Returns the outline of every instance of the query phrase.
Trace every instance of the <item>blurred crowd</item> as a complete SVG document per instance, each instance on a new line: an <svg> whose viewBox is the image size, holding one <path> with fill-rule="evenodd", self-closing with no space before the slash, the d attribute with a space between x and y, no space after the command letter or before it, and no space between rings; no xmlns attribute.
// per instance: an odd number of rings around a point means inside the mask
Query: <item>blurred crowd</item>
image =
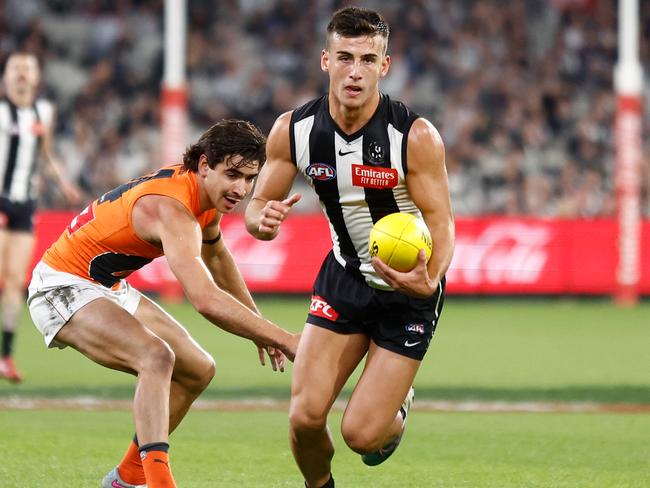
<svg viewBox="0 0 650 488"><path fill-rule="evenodd" d="M607 0L415 0L404 2L377 0L354 2L383 12L392 29L389 46L392 64L389 76L381 83L382 91L404 102L439 128L446 146L448 174L456 215L527 215L547 217L596 217L615 213L613 123L616 106L612 73L617 57L617 3ZM57 148L70 176L91 196L166 162L160 160L159 107L162 60L163 0L6 0L0 3L0 63L16 48L36 53L44 65L43 94L58 106ZM319 70L326 24L333 10L351 3L333 0L188 0L187 74L192 138L221 117L249 118L267 132L277 116L326 91L326 75ZM646 72L642 191L644 213L650 216L650 75ZM650 2L641 1L641 64L650 66ZM296 209L315 212L318 203L307 198ZM56 205L56 198L45 193L44 205Z"/></svg>

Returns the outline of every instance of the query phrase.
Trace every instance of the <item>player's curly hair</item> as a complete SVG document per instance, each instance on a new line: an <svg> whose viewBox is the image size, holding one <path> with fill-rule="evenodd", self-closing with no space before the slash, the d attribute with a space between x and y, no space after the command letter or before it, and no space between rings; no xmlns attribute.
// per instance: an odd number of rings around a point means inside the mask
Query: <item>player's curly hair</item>
<svg viewBox="0 0 650 488"><path fill-rule="evenodd" d="M242 157L241 161L235 166L239 167L257 165L261 168L265 161L266 138L257 127L248 121L233 119L223 119L204 132L196 143L188 147L183 155L183 163L186 170L197 172L199 159L202 154L206 155L209 167L213 169L217 165L237 155Z"/></svg>
<svg viewBox="0 0 650 488"><path fill-rule="evenodd" d="M373 10L356 7L345 7L335 12L332 17L327 27L327 41L334 32L343 37L348 37L371 36L379 35L383 37L387 44L390 31L389 26L379 13Z"/></svg>

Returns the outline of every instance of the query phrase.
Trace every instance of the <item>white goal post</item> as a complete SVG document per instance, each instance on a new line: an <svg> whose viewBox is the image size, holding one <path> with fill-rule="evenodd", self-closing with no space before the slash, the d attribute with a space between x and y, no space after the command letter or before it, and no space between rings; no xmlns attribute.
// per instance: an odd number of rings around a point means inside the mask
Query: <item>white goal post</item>
<svg viewBox="0 0 650 488"><path fill-rule="evenodd" d="M164 70L161 91L161 164L169 164L178 162L187 144L188 121L187 108L186 73L186 35L187 9L186 0L165 0L164 13Z"/></svg>
<svg viewBox="0 0 650 488"><path fill-rule="evenodd" d="M638 0L619 0L618 15L618 60L614 74L615 88L617 96L617 113L615 123L615 175L618 216L618 263L616 273L616 281L615 302L622 306L633 306L638 300L638 285L640 276L641 228L640 192L642 149L642 91L643 77L641 65L639 61L639 9Z"/></svg>

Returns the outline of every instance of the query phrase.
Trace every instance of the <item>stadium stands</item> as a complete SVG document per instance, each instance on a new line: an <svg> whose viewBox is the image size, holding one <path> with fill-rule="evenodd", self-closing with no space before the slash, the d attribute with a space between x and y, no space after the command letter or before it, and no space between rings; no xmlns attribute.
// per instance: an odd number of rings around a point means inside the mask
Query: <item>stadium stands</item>
<svg viewBox="0 0 650 488"><path fill-rule="evenodd" d="M421 0L403 3L378 0L360 3L381 9L394 29L389 48L393 64L382 88L434 122L444 137L452 196L456 215L522 215L589 218L614 214L612 125L616 107L611 75L616 58L616 16L614 2L594 0L523 0L509 3L496 0ZM160 164L158 126L160 81L162 69L162 0L83 1L9 0L0 4L0 62L15 48L36 52L45 64L45 92L59 107L58 148L70 172L91 195ZM324 40L315 35L331 11L345 2L285 0L262 2L193 0L189 2L188 71L190 115L194 134L219 118L234 116L254 120L265 132L278 114L323 91L325 79L318 63ZM650 103L645 104L643 195L645 216L650 214ZM642 3L642 65L650 66L650 1ZM314 211L318 205L313 200L302 202L296 210ZM46 194L45 205L57 205L56 199ZM646 100L650 98L650 80L645 77Z"/></svg>

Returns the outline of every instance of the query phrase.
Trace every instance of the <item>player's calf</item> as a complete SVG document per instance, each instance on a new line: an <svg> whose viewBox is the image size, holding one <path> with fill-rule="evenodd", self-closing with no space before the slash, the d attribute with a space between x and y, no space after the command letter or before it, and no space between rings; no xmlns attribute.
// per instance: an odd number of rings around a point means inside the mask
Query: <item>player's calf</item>
<svg viewBox="0 0 650 488"><path fill-rule="evenodd" d="M375 466L382 463L392 455L399 445L403 436L406 426L407 416L414 400L414 390L412 386L408 392L401 407L400 406L399 414L402 418L402 423L401 430L398 436L374 452L366 453L362 455L362 461L369 466Z"/></svg>
<svg viewBox="0 0 650 488"><path fill-rule="evenodd" d="M360 426L357 428L351 428L344 425L342 428L342 435L345 442L350 449L359 454L365 454L376 451L381 448L385 436L385 432L372 432Z"/></svg>

